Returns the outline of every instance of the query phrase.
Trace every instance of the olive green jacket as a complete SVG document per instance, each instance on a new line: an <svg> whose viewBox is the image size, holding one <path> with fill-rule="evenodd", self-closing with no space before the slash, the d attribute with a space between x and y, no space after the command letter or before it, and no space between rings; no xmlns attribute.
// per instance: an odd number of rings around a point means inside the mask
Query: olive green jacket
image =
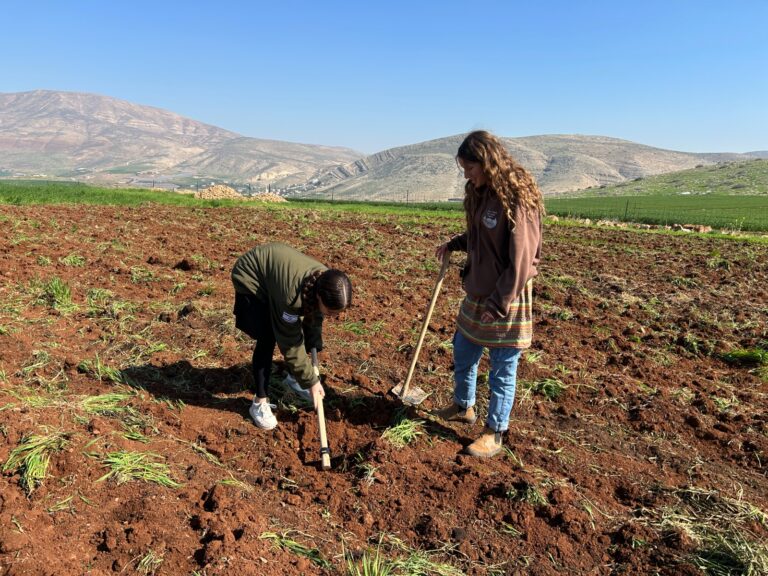
<svg viewBox="0 0 768 576"><path fill-rule="evenodd" d="M238 258L232 270L231 278L236 292L254 296L260 301L268 305L273 330L277 344L284 357L288 370L305 390L319 381L307 351L313 348L322 349L322 314L317 310L307 318L302 317L302 300L301 287L305 277L318 270L325 271L327 267L289 246L281 243L271 243L255 247Z"/></svg>

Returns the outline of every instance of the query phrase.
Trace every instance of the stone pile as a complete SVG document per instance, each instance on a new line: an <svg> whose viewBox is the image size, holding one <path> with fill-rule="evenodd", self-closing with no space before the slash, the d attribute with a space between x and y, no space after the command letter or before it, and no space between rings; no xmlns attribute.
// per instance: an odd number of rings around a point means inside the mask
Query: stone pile
<svg viewBox="0 0 768 576"><path fill-rule="evenodd" d="M243 196L231 187L225 185L217 184L204 189L195 193L194 197L201 199L243 199Z"/></svg>

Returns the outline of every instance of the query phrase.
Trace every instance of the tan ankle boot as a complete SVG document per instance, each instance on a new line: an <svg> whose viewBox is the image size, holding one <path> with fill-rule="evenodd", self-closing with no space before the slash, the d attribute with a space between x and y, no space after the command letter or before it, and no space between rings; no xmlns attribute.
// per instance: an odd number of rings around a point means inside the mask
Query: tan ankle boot
<svg viewBox="0 0 768 576"><path fill-rule="evenodd" d="M466 448L466 452L473 456L484 458L489 458L500 452L502 448L502 433L494 431L486 426L483 430L481 436Z"/></svg>
<svg viewBox="0 0 768 576"><path fill-rule="evenodd" d="M477 419L477 417L473 406L465 409L458 405L453 404L449 406L432 412L433 415L443 420L448 421L459 422L472 425Z"/></svg>

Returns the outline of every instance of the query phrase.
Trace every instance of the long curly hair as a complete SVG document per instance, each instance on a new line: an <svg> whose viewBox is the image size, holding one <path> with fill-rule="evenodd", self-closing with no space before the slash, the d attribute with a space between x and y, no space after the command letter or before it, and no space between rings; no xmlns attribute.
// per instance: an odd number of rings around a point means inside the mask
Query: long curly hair
<svg viewBox="0 0 768 576"><path fill-rule="evenodd" d="M534 214L541 216L545 214L543 196L533 176L524 168L515 161L501 141L491 133L481 130L472 132L465 137L458 150L456 159L480 164L484 173L488 180L488 186L498 197L502 205L511 228L515 228L516 208L519 206ZM468 180L465 185L464 207L469 229L481 197L481 192Z"/></svg>
<svg viewBox="0 0 768 576"><path fill-rule="evenodd" d="M302 312L306 315L314 314L318 309L318 297L325 305L329 310L345 310L352 302L352 286L349 277L342 271L335 269L328 269L324 271L318 270L308 275L302 283Z"/></svg>

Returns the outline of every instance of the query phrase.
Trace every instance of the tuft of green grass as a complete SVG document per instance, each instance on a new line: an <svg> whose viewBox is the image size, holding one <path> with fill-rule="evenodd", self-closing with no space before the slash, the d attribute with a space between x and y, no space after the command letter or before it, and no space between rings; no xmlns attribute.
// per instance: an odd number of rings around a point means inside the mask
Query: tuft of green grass
<svg viewBox="0 0 768 576"><path fill-rule="evenodd" d="M374 552L366 549L360 556L356 558L351 554L344 550L345 566L345 572L346 576L389 576L393 573L394 567L391 561L382 556L381 551L382 542L383 534Z"/></svg>
<svg viewBox="0 0 768 576"><path fill-rule="evenodd" d="M190 442L188 444L193 451L200 455L206 460L212 464L219 467L224 466L219 459L198 442ZM227 481L221 481L222 484Z"/></svg>
<svg viewBox="0 0 768 576"><path fill-rule="evenodd" d="M247 483L237 479L230 473L230 477L225 479L220 480L216 483L226 486L233 487L242 491L242 492L249 493L253 492L254 488L253 486Z"/></svg>
<svg viewBox="0 0 768 576"><path fill-rule="evenodd" d="M522 536L524 532L522 532L510 524L502 521L499 531L504 534L508 535L514 538L518 538Z"/></svg>
<svg viewBox="0 0 768 576"><path fill-rule="evenodd" d="M149 438L139 431L133 428L129 425L124 425L124 430L121 434L123 437L129 440L146 444L150 442L150 438Z"/></svg>
<svg viewBox="0 0 768 576"><path fill-rule="evenodd" d="M387 538L393 549L405 556L391 562L392 567L399 576L420 576L424 575L437 576L464 576L464 572L457 568L449 564L437 561L432 557L450 551L448 545L442 549L427 551L417 550L409 547L401 540L391 535Z"/></svg>
<svg viewBox="0 0 768 576"><path fill-rule="evenodd" d="M69 434L59 430L53 430L43 427L44 433L31 435L23 438L20 444L10 454L3 467L3 472L19 472L21 476L21 484L28 496L46 479L51 454L62 450L68 444Z"/></svg>
<svg viewBox="0 0 768 576"><path fill-rule="evenodd" d="M361 477L362 482L369 486L373 484L376 480L376 473L379 468L368 462L364 462L357 465L358 470L361 472L362 479Z"/></svg>
<svg viewBox="0 0 768 576"><path fill-rule="evenodd" d="M108 454L101 462L111 470L96 481L100 482L112 478L119 484L123 484L132 480L138 480L155 483L170 488L179 488L181 485L173 480L170 476L168 465L163 462L162 456L151 452L141 452L119 451Z"/></svg>
<svg viewBox="0 0 768 576"><path fill-rule="evenodd" d="M504 446L503 449L504 454L510 459L516 469L524 469L525 467L524 463L521 458L516 455L515 452L506 446Z"/></svg>
<svg viewBox="0 0 768 576"><path fill-rule="evenodd" d="M556 400L567 388L567 385L557 378L547 378L533 382L523 381L521 383L525 391L526 396L530 396L530 394L538 394L544 396L547 400L552 401Z"/></svg>
<svg viewBox="0 0 768 576"><path fill-rule="evenodd" d="M413 420L406 417L405 411L401 409L396 413L393 425L388 428L383 432L382 437L398 448L402 448L414 441L419 436L424 434L424 420Z"/></svg>
<svg viewBox="0 0 768 576"><path fill-rule="evenodd" d="M24 407L33 409L50 408L48 407L60 406L65 403L60 394L56 393L43 394L32 392L30 388L24 387L20 389L9 389L7 393L21 402Z"/></svg>
<svg viewBox="0 0 768 576"><path fill-rule="evenodd" d="M80 372L88 375L99 380L100 382L104 380L119 384L124 383L124 379L120 370L108 366L104 364L97 353L94 361L84 360L78 364L77 369Z"/></svg>
<svg viewBox="0 0 768 576"><path fill-rule="evenodd" d="M53 514L57 512L65 511L70 511L70 512L74 510L72 502L73 500L73 496L69 496L55 503L51 506L46 509L49 514Z"/></svg>
<svg viewBox="0 0 768 576"><path fill-rule="evenodd" d="M258 537L263 540L270 540L277 547L288 551L299 556L307 558L318 566L326 569L331 567L331 563L324 559L318 548L311 548L294 540L290 535L298 533L290 530L280 533L265 531Z"/></svg>
<svg viewBox="0 0 768 576"><path fill-rule="evenodd" d="M162 556L158 554L151 549L149 549L146 554L139 559L136 566L136 572L144 576L153 576L162 564L164 560Z"/></svg>
<svg viewBox="0 0 768 576"><path fill-rule="evenodd" d="M38 371L43 369L48 366L51 360L50 355L46 350L33 350L32 355L32 359L23 366L20 373L27 379L36 374Z"/></svg>
<svg viewBox="0 0 768 576"><path fill-rule="evenodd" d="M363 321L346 321L342 326L343 329L357 335L364 335L368 332Z"/></svg>
<svg viewBox="0 0 768 576"><path fill-rule="evenodd" d="M540 350L528 350L524 353L524 357L526 361L532 364L536 364L540 361L544 354L544 352Z"/></svg>
<svg viewBox="0 0 768 576"><path fill-rule="evenodd" d="M132 283L136 284L152 282L157 280L153 272L141 266L132 266L130 272L130 278Z"/></svg>
<svg viewBox="0 0 768 576"><path fill-rule="evenodd" d="M744 349L738 349L722 354L721 358L726 362L733 365L749 367L755 368L758 374L764 378L768 378L768 350L759 347Z"/></svg>
<svg viewBox="0 0 768 576"><path fill-rule="evenodd" d="M132 411L132 407L122 404L128 399L136 395L132 393L120 393L114 392L101 395L85 397L80 403L80 407L88 414L98 414L106 416L113 416Z"/></svg>
<svg viewBox="0 0 768 576"><path fill-rule="evenodd" d="M88 305L89 312L93 312L94 310L104 306L107 303L113 298L113 293L109 290L102 288L93 288L88 290L86 297L86 301Z"/></svg>
<svg viewBox="0 0 768 576"><path fill-rule="evenodd" d="M83 267L86 261L84 257L73 253L59 259L59 262L66 266L71 267Z"/></svg>
<svg viewBox="0 0 768 576"><path fill-rule="evenodd" d="M509 499L526 503L536 507L545 507L549 505L549 503L547 499L535 485L526 483L519 487L512 486L508 489L506 494Z"/></svg>
<svg viewBox="0 0 768 576"><path fill-rule="evenodd" d="M43 285L43 289L38 298L39 302L61 312L67 312L75 309L76 305L72 301L71 289L64 281L56 276Z"/></svg>

